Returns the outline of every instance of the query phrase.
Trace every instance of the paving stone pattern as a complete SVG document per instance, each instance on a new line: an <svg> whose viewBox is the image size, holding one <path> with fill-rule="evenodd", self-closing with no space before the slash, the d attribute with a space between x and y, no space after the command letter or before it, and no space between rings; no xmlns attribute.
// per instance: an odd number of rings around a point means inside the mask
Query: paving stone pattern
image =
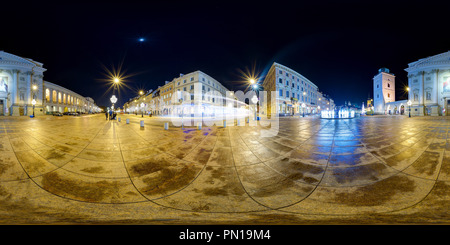
<svg viewBox="0 0 450 245"><path fill-rule="evenodd" d="M107 121L103 115L87 115L79 117L60 117L44 116L33 119L22 117L0 117L0 224L246 224L373 224L423 223L430 224L449 223L450 219L450 137L450 119L443 117L413 117L383 116L336 120L313 118L281 118L279 133L274 137L260 137L260 131L264 128L248 126L204 127L200 130L194 127L181 128L170 125L169 130L164 130L164 119L142 117L134 115L120 115L121 121ZM144 120L145 128L140 127L139 120Z"/></svg>

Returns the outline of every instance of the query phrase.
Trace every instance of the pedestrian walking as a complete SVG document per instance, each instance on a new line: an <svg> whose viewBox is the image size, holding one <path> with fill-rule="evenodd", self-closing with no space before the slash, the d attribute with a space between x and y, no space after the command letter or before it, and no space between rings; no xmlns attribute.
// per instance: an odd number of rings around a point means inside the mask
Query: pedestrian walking
<svg viewBox="0 0 450 245"><path fill-rule="evenodd" d="M109 112L109 119L111 120L112 119L112 115L113 111L111 109Z"/></svg>
<svg viewBox="0 0 450 245"><path fill-rule="evenodd" d="M106 120L108 120L108 111L105 112Z"/></svg>

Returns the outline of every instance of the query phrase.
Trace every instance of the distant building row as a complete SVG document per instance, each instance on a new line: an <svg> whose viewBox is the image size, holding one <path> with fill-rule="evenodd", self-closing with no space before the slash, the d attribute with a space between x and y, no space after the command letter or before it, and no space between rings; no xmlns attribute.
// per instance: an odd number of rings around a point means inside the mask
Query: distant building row
<svg viewBox="0 0 450 245"><path fill-rule="evenodd" d="M0 116L12 116L33 115L33 103L35 115L39 115L50 114L54 112L84 112L82 113L96 112L100 110L96 105L92 98L82 96L72 91L53 83L43 80L43 74L46 70L42 64L31 59L20 57L0 50Z"/></svg>
<svg viewBox="0 0 450 245"><path fill-rule="evenodd" d="M173 112L174 105L196 105L189 108L202 108L207 114L207 111L213 108L222 106L229 90L216 80L210 76L201 71L196 71L186 74L180 74L180 76L170 81L166 81L164 85L157 88L157 89L148 91L141 95L131 99L123 105L124 111L130 113L140 113L151 114L156 116L163 115L169 115L173 113L178 114L182 112Z"/></svg>
<svg viewBox="0 0 450 245"><path fill-rule="evenodd" d="M148 113L154 115L170 115L175 105L190 103L194 105L202 105L202 109L207 114L209 109L226 105L225 98L234 91L230 91L219 82L210 76L201 71L196 71L186 74L182 74L171 81L166 81L164 85L159 87L155 90L151 90L140 96L130 99L124 106L124 110L129 113ZM268 92L268 103L272 100L270 95L270 91L276 91L277 107L273 109L270 104L260 106L260 113L266 111L270 114L276 112L282 115L290 115L302 113L312 114L317 113L321 110L332 110L335 106L333 99L319 91L317 86L306 78L297 72L280 64L274 63L268 72L262 84L263 90Z"/></svg>

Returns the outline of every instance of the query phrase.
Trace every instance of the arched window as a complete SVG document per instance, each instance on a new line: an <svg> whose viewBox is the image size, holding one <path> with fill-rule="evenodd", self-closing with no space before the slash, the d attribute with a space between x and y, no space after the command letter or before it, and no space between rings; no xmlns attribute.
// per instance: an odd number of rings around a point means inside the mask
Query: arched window
<svg viewBox="0 0 450 245"><path fill-rule="evenodd" d="M61 92L58 92L58 103L61 103L62 101L62 96Z"/></svg>
<svg viewBox="0 0 450 245"><path fill-rule="evenodd" d="M52 99L53 103L56 103L57 101L57 92L54 90L53 89L52 95Z"/></svg>
<svg viewBox="0 0 450 245"><path fill-rule="evenodd" d="M390 98L390 93L388 93L388 98Z"/></svg>
<svg viewBox="0 0 450 245"><path fill-rule="evenodd" d="M46 102L50 102L50 91L51 90L47 89L46 88L45 93Z"/></svg>

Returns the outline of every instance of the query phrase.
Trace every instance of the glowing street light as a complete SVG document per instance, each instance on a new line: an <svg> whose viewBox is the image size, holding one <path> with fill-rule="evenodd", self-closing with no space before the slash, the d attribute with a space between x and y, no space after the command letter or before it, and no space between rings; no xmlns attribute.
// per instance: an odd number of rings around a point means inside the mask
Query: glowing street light
<svg viewBox="0 0 450 245"><path fill-rule="evenodd" d="M253 79L251 79L249 80L250 84L255 84L255 80Z"/></svg>

